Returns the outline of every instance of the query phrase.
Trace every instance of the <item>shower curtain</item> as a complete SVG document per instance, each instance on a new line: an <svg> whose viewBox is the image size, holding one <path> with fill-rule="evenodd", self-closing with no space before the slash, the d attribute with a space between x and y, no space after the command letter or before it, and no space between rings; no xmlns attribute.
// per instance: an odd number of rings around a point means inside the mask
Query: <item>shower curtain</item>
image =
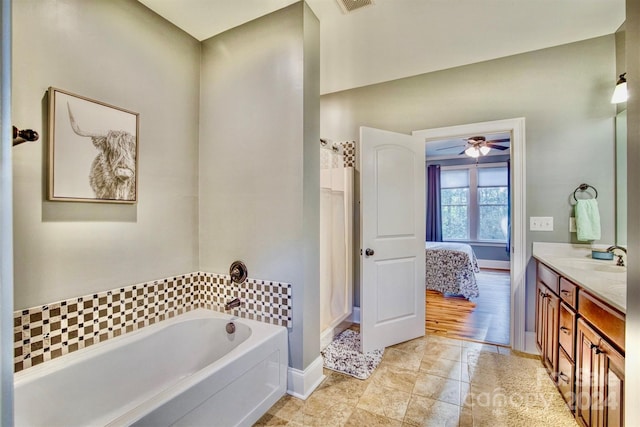
<svg viewBox="0 0 640 427"><path fill-rule="evenodd" d="M353 280L352 275L353 245L352 229L353 213L353 167L345 167L344 158L341 147L336 144L321 148L320 184L321 188L320 211L320 309L321 343L322 347L326 346L339 331L340 324L351 315L352 307Z"/></svg>

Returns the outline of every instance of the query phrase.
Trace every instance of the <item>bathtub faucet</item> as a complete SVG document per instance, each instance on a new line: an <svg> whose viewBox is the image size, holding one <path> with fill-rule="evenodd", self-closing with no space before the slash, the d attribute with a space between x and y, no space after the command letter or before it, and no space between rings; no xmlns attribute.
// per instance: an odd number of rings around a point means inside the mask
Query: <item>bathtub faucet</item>
<svg viewBox="0 0 640 427"><path fill-rule="evenodd" d="M234 299L230 301L225 304L225 311L228 311L234 308L240 307L242 303L240 299L238 298L234 298Z"/></svg>

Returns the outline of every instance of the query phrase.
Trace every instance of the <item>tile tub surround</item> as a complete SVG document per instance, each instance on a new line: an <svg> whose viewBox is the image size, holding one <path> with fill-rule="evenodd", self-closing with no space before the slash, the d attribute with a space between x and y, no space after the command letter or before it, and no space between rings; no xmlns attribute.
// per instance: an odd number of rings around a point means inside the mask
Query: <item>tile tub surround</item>
<svg viewBox="0 0 640 427"><path fill-rule="evenodd" d="M241 306L230 311L230 313L241 317L291 328L293 325L291 317L292 313L291 284L252 279L248 279L241 284L231 283L230 276L210 273L201 273L201 279L198 285L198 300L201 307L218 311L224 311L224 304L234 298L239 298L242 302Z"/></svg>
<svg viewBox="0 0 640 427"><path fill-rule="evenodd" d="M288 327L292 327L291 285L286 283L247 279L242 285L232 284L228 275L195 272L82 296L14 312L14 371L16 372L109 339L176 316L199 307L217 311L224 311L224 304L234 298L240 298L243 304L230 312L240 317Z"/></svg>

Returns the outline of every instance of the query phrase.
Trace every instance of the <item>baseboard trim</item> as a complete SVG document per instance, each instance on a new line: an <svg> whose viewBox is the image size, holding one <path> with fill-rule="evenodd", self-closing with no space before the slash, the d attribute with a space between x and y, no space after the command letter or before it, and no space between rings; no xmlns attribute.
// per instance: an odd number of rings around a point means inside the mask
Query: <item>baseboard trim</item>
<svg viewBox="0 0 640 427"><path fill-rule="evenodd" d="M335 335L334 334L334 328L329 328L321 333L320 338L320 349L322 350L331 343Z"/></svg>
<svg viewBox="0 0 640 427"><path fill-rule="evenodd" d="M353 323L360 324L360 307L358 307L354 306L353 309L350 320Z"/></svg>
<svg viewBox="0 0 640 427"><path fill-rule="evenodd" d="M477 260L479 268L510 270L510 261L488 260L479 259Z"/></svg>
<svg viewBox="0 0 640 427"><path fill-rule="evenodd" d="M299 399L306 400L319 385L325 377L323 373L323 361L322 356L319 356L303 371L290 367L289 366L287 374L287 393Z"/></svg>
<svg viewBox="0 0 640 427"><path fill-rule="evenodd" d="M320 340L320 345L321 351L328 346L338 334L349 328L353 322L350 319L352 314L349 314L345 319L334 327L329 328L321 333Z"/></svg>
<svg viewBox="0 0 640 427"><path fill-rule="evenodd" d="M535 332L531 332L527 331L525 333L525 347L524 352L527 353L532 354L539 355L539 352L536 345L536 336Z"/></svg>

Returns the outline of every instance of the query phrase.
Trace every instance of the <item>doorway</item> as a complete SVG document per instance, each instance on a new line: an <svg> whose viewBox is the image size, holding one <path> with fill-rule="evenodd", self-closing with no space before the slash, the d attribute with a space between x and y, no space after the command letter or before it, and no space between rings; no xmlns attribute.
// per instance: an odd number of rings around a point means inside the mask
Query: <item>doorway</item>
<svg viewBox="0 0 640 427"><path fill-rule="evenodd" d="M427 141L425 145L427 176L427 202L426 211L427 229L426 320L425 325L426 333L453 338L506 346L510 346L510 239L509 226L511 222L509 205L510 193L509 179L511 133L503 132L495 134L469 135L448 139Z"/></svg>
<svg viewBox="0 0 640 427"><path fill-rule="evenodd" d="M534 352L535 347L527 344L528 340L525 331L525 308L526 233L525 208L526 195L525 190L525 122L524 118L510 119L415 131L413 135L424 139L425 145L432 141L467 138L471 135L478 135L504 133L510 134L510 172L509 183L511 190L510 210L511 214L511 224L509 274L510 289L509 296L509 341L513 349L520 351L527 351Z"/></svg>

